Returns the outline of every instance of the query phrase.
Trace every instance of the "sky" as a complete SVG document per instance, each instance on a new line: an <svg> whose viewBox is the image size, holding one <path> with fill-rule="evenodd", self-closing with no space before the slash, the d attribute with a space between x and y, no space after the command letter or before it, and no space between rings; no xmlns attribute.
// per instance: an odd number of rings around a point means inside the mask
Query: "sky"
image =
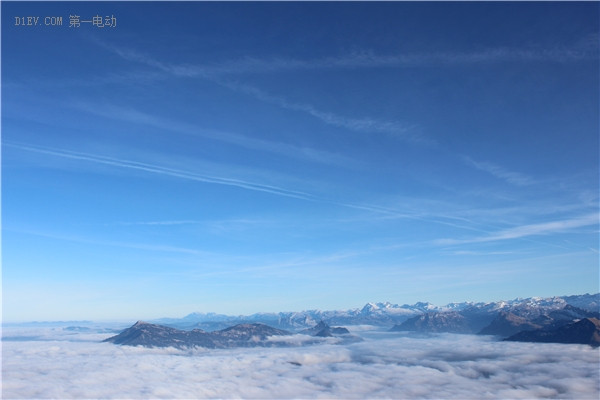
<svg viewBox="0 0 600 400"><path fill-rule="evenodd" d="M440 306L453 301L492 301L522 297L595 293L599 291L599 3L565 3L299 2L230 3L226 2L2 2L2 267L3 317L4 321L142 319L183 316L194 311L233 314L361 307L368 302L387 301L400 304L429 301ZM38 25L27 26L27 16L39 16ZM97 15L104 27L89 22Z"/></svg>

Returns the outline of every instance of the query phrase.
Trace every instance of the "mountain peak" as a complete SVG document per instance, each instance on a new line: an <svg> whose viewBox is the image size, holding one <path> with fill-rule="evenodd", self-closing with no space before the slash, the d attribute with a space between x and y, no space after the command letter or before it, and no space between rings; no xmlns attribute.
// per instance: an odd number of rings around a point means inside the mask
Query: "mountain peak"
<svg viewBox="0 0 600 400"><path fill-rule="evenodd" d="M368 303L361 309L361 313L368 313L378 309L380 308L374 303L370 303L372 302Z"/></svg>
<svg viewBox="0 0 600 400"><path fill-rule="evenodd" d="M329 328L329 325L322 320L315 326L315 329L322 329Z"/></svg>

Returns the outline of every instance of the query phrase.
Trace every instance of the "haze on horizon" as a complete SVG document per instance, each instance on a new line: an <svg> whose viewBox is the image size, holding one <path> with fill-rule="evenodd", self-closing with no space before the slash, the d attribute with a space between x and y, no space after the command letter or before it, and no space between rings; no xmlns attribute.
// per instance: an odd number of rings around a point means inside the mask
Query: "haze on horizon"
<svg viewBox="0 0 600 400"><path fill-rule="evenodd" d="M260 312L349 309L384 300L399 304L510 300L519 297L546 297L599 292L599 2L456 3L409 2L233 2L2 2L2 276L4 321L143 319L183 316L195 311L239 315ZM63 15L65 26L15 26L15 17ZM116 27L69 26L69 14L91 19L94 15L115 16Z"/></svg>

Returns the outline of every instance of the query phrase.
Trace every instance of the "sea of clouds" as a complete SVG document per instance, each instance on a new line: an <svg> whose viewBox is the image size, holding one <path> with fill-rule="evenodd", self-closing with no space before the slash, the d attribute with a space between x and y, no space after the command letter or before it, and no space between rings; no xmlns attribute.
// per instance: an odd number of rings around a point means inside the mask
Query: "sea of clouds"
<svg viewBox="0 0 600 400"><path fill-rule="evenodd" d="M76 330L60 327L5 327L3 331L2 356L2 395L4 399L58 398L62 399L117 398L121 399L180 398L328 398L387 398L402 399L439 398L480 399L557 398L598 399L600 391L599 368L600 350L583 345L572 345L501 342L486 336L444 334L424 336L385 332L363 328L351 332L364 338L362 342L343 345L325 342L316 345L289 347L211 350L202 349L184 350L120 346L100 341L115 334L98 329Z"/></svg>

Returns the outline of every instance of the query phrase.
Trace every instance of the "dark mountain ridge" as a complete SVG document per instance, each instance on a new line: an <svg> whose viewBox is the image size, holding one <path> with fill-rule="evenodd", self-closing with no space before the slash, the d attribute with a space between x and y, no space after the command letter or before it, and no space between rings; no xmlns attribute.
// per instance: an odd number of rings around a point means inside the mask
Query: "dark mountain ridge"
<svg viewBox="0 0 600 400"><path fill-rule="evenodd" d="M548 329L557 328L583 318L600 318L599 312L586 311L562 302L551 302L544 304L519 304L514 307L486 308L469 307L459 311L430 312L425 314L416 316L392 327L391 331L436 332L459 333L474 333L506 337L525 330Z"/></svg>
<svg viewBox="0 0 600 400"><path fill-rule="evenodd" d="M332 327L323 321L320 321L317 325L312 328L306 329L299 332L299 333L306 334L311 336L324 337L331 337L341 335L349 335L350 333L347 328L341 327Z"/></svg>
<svg viewBox="0 0 600 400"><path fill-rule="evenodd" d="M509 341L530 342L553 343L578 344L586 344L595 347L600 346L600 321L596 318L583 318L583 319L552 329L540 329L533 331L522 331L503 340Z"/></svg>
<svg viewBox="0 0 600 400"><path fill-rule="evenodd" d="M274 338L294 335L296 334L258 323L250 324L240 324L217 331L207 332L199 329L187 330L181 330L170 327L139 321L120 333L103 341L121 345L152 347L165 347L186 348L201 347L210 349L244 347L281 347L293 345L300 343L305 345L323 343L323 338L335 338L337 343L347 344L362 341L362 338L352 335L345 327L331 327L322 321L310 329L300 332L315 338L298 342L293 340L289 341Z"/></svg>
<svg viewBox="0 0 600 400"><path fill-rule="evenodd" d="M194 329L190 331L181 330L165 326L140 321L117 335L103 341L122 345L152 347L166 347L185 348L192 347L217 348L271 346L276 346L277 342L269 342L268 337L291 335L292 333L262 324L240 324L219 331L209 332L198 329Z"/></svg>
<svg viewBox="0 0 600 400"><path fill-rule="evenodd" d="M511 312L500 312L489 325L484 328L478 333L484 335L494 335L506 337L521 331L539 329L543 326L534 323L523 317L521 317Z"/></svg>

